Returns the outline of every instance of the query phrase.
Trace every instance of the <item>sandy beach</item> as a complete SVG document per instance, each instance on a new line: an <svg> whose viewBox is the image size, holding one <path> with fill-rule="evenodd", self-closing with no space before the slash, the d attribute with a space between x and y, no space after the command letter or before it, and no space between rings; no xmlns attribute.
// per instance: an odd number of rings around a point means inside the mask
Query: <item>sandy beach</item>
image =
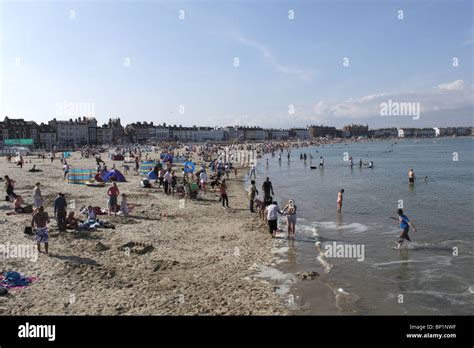
<svg viewBox="0 0 474 348"><path fill-rule="evenodd" d="M253 277L259 268L272 262L272 241L265 224L247 211L248 201L243 186L242 169L236 179L232 173L228 185L230 209L223 209L218 199L218 192L208 192L203 200L187 203L183 208L178 198L164 195L161 189L142 189L138 187L140 177L131 171L125 183L117 183L120 191L128 194L128 202L137 204L130 216L98 216L115 224L116 229L59 232L54 218L50 224L50 257L41 252L36 262L29 259L10 257L1 262L1 271L16 271L37 279L29 286L20 290L11 290L8 296L0 297L0 314L16 315L195 315L199 314L252 315L287 314L288 309L269 281ZM68 184L64 179L59 159L52 162L28 157L22 170L13 163L2 162L2 175L8 175L16 181L15 192L22 195L28 203L33 203L32 192L35 182L40 181L46 210L52 218L54 199L59 191L65 193L68 204L74 199L76 216L81 206L92 205L106 207L108 185L104 188ZM0 225L0 245L35 245L34 237L23 235L24 228L30 225L32 214L4 215L13 205L3 200L0 204L1 218L6 218L6 222ZM94 158L81 160L76 152L68 162L72 167L95 168ZM38 173L27 172L34 164L44 172Z"/></svg>

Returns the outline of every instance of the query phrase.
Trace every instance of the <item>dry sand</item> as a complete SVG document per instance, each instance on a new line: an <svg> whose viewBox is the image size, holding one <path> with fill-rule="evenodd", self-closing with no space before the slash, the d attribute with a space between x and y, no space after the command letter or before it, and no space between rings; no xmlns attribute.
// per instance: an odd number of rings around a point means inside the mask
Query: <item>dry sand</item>
<svg viewBox="0 0 474 348"><path fill-rule="evenodd" d="M254 277L257 269L272 262L272 240L265 228L265 224L247 211L248 202L241 177L229 180L229 197L230 209L223 209L218 200L218 192L209 192L203 201L188 203L180 209L179 198L164 195L160 189L138 189L139 176L129 173L126 183L118 183L120 191L129 194L128 202L138 204L129 217L98 216L115 224L117 229L101 229L84 232L58 232L53 218L50 227L50 256L41 253L36 262L27 259L9 258L1 261L0 271L13 270L39 279L25 289L11 291L7 297L0 297L0 313L18 315L186 315L209 314L244 315L288 314L289 310L270 282ZM1 162L0 166L2 177L6 174L16 181L16 192L32 203L32 189L36 181L41 182L45 208L52 217L53 201L59 191L65 192L67 201L75 200L77 217L79 207L91 204L106 207L107 189L68 184L63 180L62 165L58 159L52 163L28 157L33 163L26 163L22 171L12 163ZM0 225L0 244L34 244L34 239L23 234L24 227L30 224L31 214L4 216L13 205L3 201L0 205L0 219L5 217L7 222ZM94 159L81 160L76 152L68 162L74 167L95 168ZM154 249L143 254L132 252L144 247L138 246L124 251L118 249L130 242L151 244ZM34 163L43 173L28 173ZM116 162L117 168L121 169L121 162ZM110 169L113 161L106 161Z"/></svg>

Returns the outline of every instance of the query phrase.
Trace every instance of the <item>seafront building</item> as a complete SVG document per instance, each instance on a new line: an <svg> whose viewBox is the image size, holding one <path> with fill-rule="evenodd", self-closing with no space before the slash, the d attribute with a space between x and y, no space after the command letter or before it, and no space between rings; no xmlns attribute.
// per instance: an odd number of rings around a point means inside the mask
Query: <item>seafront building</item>
<svg viewBox="0 0 474 348"><path fill-rule="evenodd" d="M190 127L179 125L156 124L152 122L136 122L123 126L119 118L109 118L108 122L100 126L94 117L79 117L75 119L63 120L54 119L46 123L37 124L33 121L6 117L0 123L0 148L17 145L27 145L31 148L48 150L90 145L114 145L134 143L152 143L169 141L190 142L220 142L300 140L307 140L319 138L394 138L458 136L468 136L473 134L472 127L399 128L391 128L369 129L368 125L349 124L340 129L333 126L321 125L312 125L302 128L278 129L267 129L256 126L240 126L214 127L194 125Z"/></svg>

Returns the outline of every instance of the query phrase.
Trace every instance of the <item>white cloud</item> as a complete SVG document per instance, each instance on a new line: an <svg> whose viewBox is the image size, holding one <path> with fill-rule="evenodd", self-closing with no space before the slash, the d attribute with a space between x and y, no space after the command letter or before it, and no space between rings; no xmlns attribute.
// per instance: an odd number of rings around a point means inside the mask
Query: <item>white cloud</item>
<svg viewBox="0 0 474 348"><path fill-rule="evenodd" d="M317 115L321 115L326 118L351 118L353 119L380 116L380 104L386 102L390 99L395 102L413 102L420 103L422 112L425 114L434 111L452 110L474 106L474 90L473 85L465 83L463 80L458 80L448 83L440 84L430 89L415 92L411 91L387 93L378 93L356 98L351 98L341 101L333 102L321 101L317 102L313 109L313 113Z"/></svg>
<svg viewBox="0 0 474 348"><path fill-rule="evenodd" d="M464 88L464 81L462 80L457 80L450 83L440 84L436 86L438 89L445 90L459 90Z"/></svg>
<svg viewBox="0 0 474 348"><path fill-rule="evenodd" d="M274 56L270 49L264 45L252 39L244 37L239 34L233 34L234 39L240 43L246 46L254 48L259 52L272 67L272 68L281 73L287 75L292 75L306 82L311 81L312 78L311 73L302 70L298 68L288 66L280 63Z"/></svg>

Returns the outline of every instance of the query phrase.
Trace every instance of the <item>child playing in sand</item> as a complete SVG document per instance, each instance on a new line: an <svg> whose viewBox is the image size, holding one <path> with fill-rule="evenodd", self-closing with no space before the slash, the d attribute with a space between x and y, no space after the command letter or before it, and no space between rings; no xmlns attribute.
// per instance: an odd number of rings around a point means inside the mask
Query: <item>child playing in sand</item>
<svg viewBox="0 0 474 348"><path fill-rule="evenodd" d="M122 199L119 211L119 213L124 215L128 215L128 210L127 197L125 193L122 194Z"/></svg>

